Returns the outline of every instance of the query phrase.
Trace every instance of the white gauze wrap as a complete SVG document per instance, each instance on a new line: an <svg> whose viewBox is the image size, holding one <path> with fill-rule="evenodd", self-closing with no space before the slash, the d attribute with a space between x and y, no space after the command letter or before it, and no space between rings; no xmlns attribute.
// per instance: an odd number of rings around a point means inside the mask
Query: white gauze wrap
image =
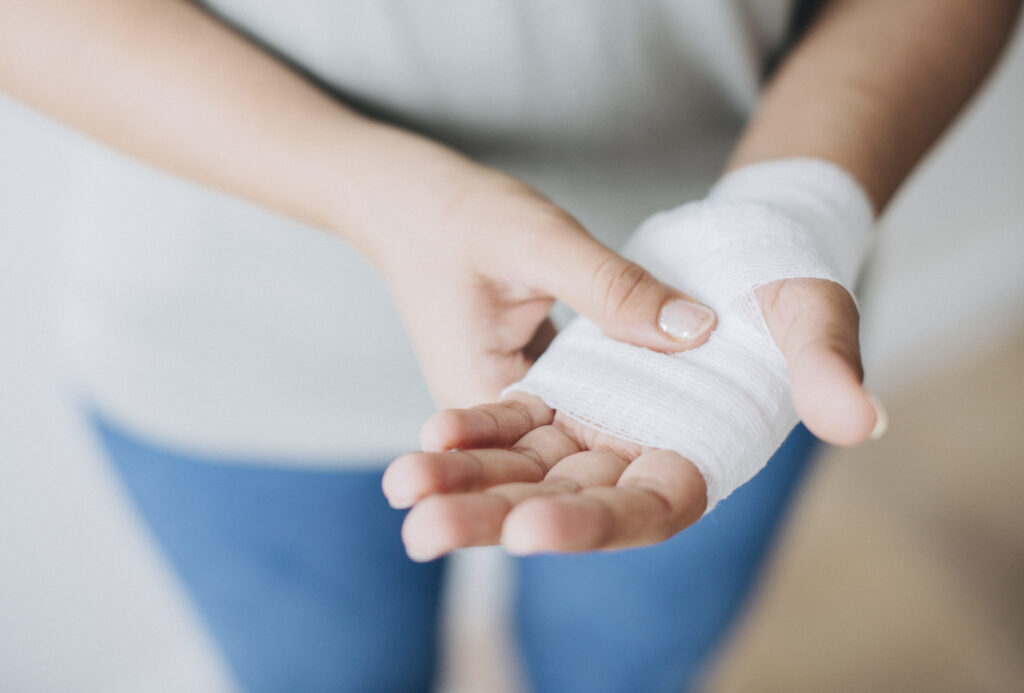
<svg viewBox="0 0 1024 693"><path fill-rule="evenodd" d="M706 344L682 353L666 354L612 340L590 321L580 316L564 329L522 380L506 389L538 395L549 406L590 427L637 444L676 451L696 465L708 484L708 512L722 499L754 476L766 463L797 422L785 360L769 332L754 293L755 288L786 278L818 278L833 281L850 291L868 249L873 216L870 201L855 180L838 166L819 159L799 158L760 163L741 168L719 180L706 198L647 218L626 245L623 255L644 267L663 282L697 298L716 310L719 322Z"/></svg>

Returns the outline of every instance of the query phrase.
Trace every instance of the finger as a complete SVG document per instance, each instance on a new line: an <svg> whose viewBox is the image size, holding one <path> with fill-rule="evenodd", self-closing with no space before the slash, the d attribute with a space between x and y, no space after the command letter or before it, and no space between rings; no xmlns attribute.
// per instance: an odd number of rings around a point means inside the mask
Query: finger
<svg viewBox="0 0 1024 693"><path fill-rule="evenodd" d="M498 544L504 519L512 508L523 499L579 490L573 482L562 479L535 483L520 482L500 485L485 492L438 495L426 498L412 508L403 523L402 538L408 554L413 560L428 561L459 548Z"/></svg>
<svg viewBox="0 0 1024 693"><path fill-rule="evenodd" d="M442 362L445 368L435 368L430 390L441 394L435 396L438 405L444 409L467 408L498 400L502 391L509 385L522 379L532 365L520 349L498 351L490 345L468 343L447 348L441 356L431 356L431 363ZM449 334L446 344L458 341L457 337Z"/></svg>
<svg viewBox="0 0 1024 693"><path fill-rule="evenodd" d="M595 486L614 486L629 465L628 461L620 455L607 451L598 450L593 452L589 450L567 456L553 466L546 476L547 480L563 480L571 482L580 488L585 488Z"/></svg>
<svg viewBox="0 0 1024 693"><path fill-rule="evenodd" d="M626 460L614 453L603 451L585 451L570 455L553 466L547 476L541 482L513 482L494 486L481 493L466 493L432 496L423 500L411 510L403 526L403 540L410 555L419 560L429 560L457 548L495 544L499 542L503 523L509 512L518 504L528 499L562 493L576 492L587 486L614 485L627 465Z"/></svg>
<svg viewBox="0 0 1024 693"><path fill-rule="evenodd" d="M544 426L526 434L511 449L483 449L443 452L417 452L398 457L385 471L382 482L382 489L390 504L398 509L408 507L430 494L460 492L484 489L499 484L520 481L541 481L556 462L578 451L577 444L556 427Z"/></svg>
<svg viewBox="0 0 1024 693"><path fill-rule="evenodd" d="M552 322L545 317L553 304L553 299L547 298L498 307L488 305L487 310L500 313L497 323L492 320L474 325L461 346L453 346L458 339L456 331L444 332L442 361L447 364L449 383L460 383L461 397L444 406L466 408L489 402L496 402L505 388L522 379L533 364L554 338L556 331ZM468 348L471 352L461 361L457 354Z"/></svg>
<svg viewBox="0 0 1024 693"><path fill-rule="evenodd" d="M584 551L646 545L667 539L699 519L706 505L706 490L703 478L694 466L673 451L656 450L641 455L623 473L615 487L591 487L574 494L565 494L527 500L512 509L506 519L501 540L510 552L519 555L547 551Z"/></svg>
<svg viewBox="0 0 1024 693"><path fill-rule="evenodd" d="M457 499L452 506L447 507L446 521L460 526L451 530L460 536L470 536L475 544L459 544L448 549L469 546L493 545L500 543L503 524L507 515L519 504L530 499L560 493L574 493L584 488L596 486L613 486L628 464L624 459L611 452L586 450L572 454L554 466L542 482L537 483L521 482L503 484L486 489L481 495L496 495L505 500L504 505L492 500L464 500L466 496L433 496L442 499Z"/></svg>
<svg viewBox="0 0 1024 693"><path fill-rule="evenodd" d="M557 334L557 330L553 322L549 319L545 319L540 325L529 342L523 347L522 352L527 362L532 365L548 347L554 339Z"/></svg>
<svg viewBox="0 0 1024 693"><path fill-rule="evenodd" d="M881 404L862 387L863 374L858 337L859 315L853 299L844 288L830 281L815 279L791 279L771 284L758 290L766 322L787 361L792 386L794 406L806 426L819 438L838 445L852 445L883 434L886 421Z"/></svg>
<svg viewBox="0 0 1024 693"><path fill-rule="evenodd" d="M464 409L446 409L436 413L426 422L421 430L421 445L425 451L435 451L465 448L496 447L509 447L533 429L550 424L554 416L553 410L536 397L522 393L514 393L501 402L484 404Z"/></svg>
<svg viewBox="0 0 1024 693"><path fill-rule="evenodd" d="M716 316L713 310L694 298L660 282L640 266L620 256L590 237L565 234L552 239L552 243L563 243L566 247L560 250L556 247L552 256L558 259L558 271L537 279L541 286L602 328L611 338L663 352L677 352L698 346L707 340L716 323Z"/></svg>

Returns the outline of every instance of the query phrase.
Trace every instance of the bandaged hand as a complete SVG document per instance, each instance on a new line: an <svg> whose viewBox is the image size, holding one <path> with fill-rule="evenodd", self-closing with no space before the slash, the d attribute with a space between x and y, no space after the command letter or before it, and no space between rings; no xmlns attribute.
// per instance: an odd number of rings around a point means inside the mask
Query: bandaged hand
<svg viewBox="0 0 1024 693"><path fill-rule="evenodd" d="M564 330L522 380L507 389L500 403L438 413L423 428L424 452L399 457L386 472L383 489L395 506L414 506L402 532L411 557L425 560L459 547L502 542L514 553L606 549L655 543L689 526L761 469L800 417L817 436L837 444L859 443L885 426L880 408L863 388L857 335L858 313L850 291L870 242L872 206L855 181L835 165L820 160L793 159L752 165L727 175L704 200L650 217L633 236L624 253L663 282L699 299L718 310L718 326L705 345L684 353L665 354L613 340L583 317Z"/></svg>

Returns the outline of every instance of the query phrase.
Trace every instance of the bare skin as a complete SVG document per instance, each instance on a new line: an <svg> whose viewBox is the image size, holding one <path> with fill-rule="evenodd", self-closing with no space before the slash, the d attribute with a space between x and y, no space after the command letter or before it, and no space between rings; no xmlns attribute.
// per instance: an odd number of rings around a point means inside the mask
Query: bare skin
<svg viewBox="0 0 1024 693"><path fill-rule="evenodd" d="M688 299L596 241L572 216L523 183L419 135L364 117L312 85L280 62L186 0L8 0L0 5L0 88L40 110L124 152L182 176L253 201L341 236L369 258L386 277L412 336L426 379L440 406L467 406L495 399L506 384L518 380L553 334L545 316L556 298L587 315L615 338L669 353L704 343L715 322L682 340L662 332L657 325L661 306L672 299Z"/></svg>
<svg viewBox="0 0 1024 693"><path fill-rule="evenodd" d="M673 452L644 449L597 433L524 395L513 400L470 409L438 412L423 428L423 451L398 458L385 473L384 492L397 507L413 506L402 530L408 553L419 561L433 558L459 547L502 543L513 553L602 550L647 545L673 536L700 518L707 503L703 479L691 463ZM1021 5L1015 0L979 4L965 0L838 0L831 4L780 68L735 150L729 169L760 161L796 156L815 156L835 162L855 176L881 212L901 182L981 83L1006 41ZM855 445L878 433L881 418L862 382L857 310L846 292L830 282L801 279L773 283L758 291L766 321L789 366L795 408L808 428L822 440L841 445Z"/></svg>
<svg viewBox="0 0 1024 693"><path fill-rule="evenodd" d="M550 408L534 396L517 393L502 402L439 412L426 423L420 436L424 451L401 456L387 468L382 486L394 507L412 507L402 529L408 555L417 560L428 560L458 548L501 543L513 554L605 550L646 545L667 539L700 519L707 501L704 479L693 464L673 451L645 448L594 430ZM878 413L863 386L857 335L858 313L849 293L837 285L820 280L797 279L774 283L759 291L766 320L789 365L795 403L808 427L820 437L840 445L858 444L877 432Z"/></svg>
<svg viewBox="0 0 1024 693"><path fill-rule="evenodd" d="M442 406L467 406L494 400L503 387L519 378L552 335L545 314L556 297L595 321L612 337L664 352L699 347L713 325L689 340L677 341L656 327L660 306L681 296L595 241L571 216L523 184L414 133L369 120L317 90L269 55L184 0L9 0L0 7L0 88L70 125L144 161L324 228L345 238L374 262L388 281L405 318L429 385ZM698 519L706 502L702 479L691 464L669 451L644 450L587 429L530 398L438 413L423 429L424 450L396 460L386 473L384 491L396 506L414 505L403 531L411 556L425 560L459 547L503 542L516 552L603 549L656 543ZM1012 28L1020 0L836 0L781 67L736 150L729 168L787 156L816 156L837 162L862 182L880 211L902 180L981 82ZM760 290L765 317L789 364L796 408L811 431L829 442L847 445L866 440L879 418L862 384L856 308L843 290L826 282L792 279Z"/></svg>

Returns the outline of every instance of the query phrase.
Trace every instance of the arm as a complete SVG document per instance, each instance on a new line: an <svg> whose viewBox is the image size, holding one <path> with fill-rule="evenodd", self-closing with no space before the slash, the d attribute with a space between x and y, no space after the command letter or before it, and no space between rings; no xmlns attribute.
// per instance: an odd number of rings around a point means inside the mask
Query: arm
<svg viewBox="0 0 1024 693"><path fill-rule="evenodd" d="M245 198L311 224L339 233L365 251L369 211L394 208L383 199L398 182L392 172L409 168L410 177L454 176L465 163L457 154L418 136L366 119L326 95L265 52L185 0L11 0L0 11L0 87L38 109L115 148L173 173Z"/></svg>
<svg viewBox="0 0 1024 693"><path fill-rule="evenodd" d="M226 191L330 231L347 239L382 271L401 310L435 399L448 406L473 404L495 398L503 387L519 378L552 334L546 315L556 297L591 317L616 338L663 351L679 351L704 341L713 324L713 313L660 283L592 238L571 216L519 181L477 164L434 141L364 117L342 105L187 0L9 0L0 5L0 87L42 111L130 155L200 183ZM679 299L692 308L687 315L707 318L673 332L658 323L662 307Z"/></svg>
<svg viewBox="0 0 1024 693"><path fill-rule="evenodd" d="M882 210L907 175L977 89L999 55L1015 25L1020 0L899 0L833 0L777 71L732 156L728 169L761 161L796 156L812 156L829 160L848 170L865 188L878 210Z"/></svg>
<svg viewBox="0 0 1024 693"><path fill-rule="evenodd" d="M423 439L433 451L457 447L490 449L419 453L398 459L385 474L385 491L398 506L419 502L408 515L403 533L410 555L428 559L460 546L500 542L516 552L581 551L650 544L677 533L701 517L706 499L703 480L693 465L672 451L646 449L598 432L545 407L539 398L524 396L521 401L536 409L532 423L504 404L439 414L424 429ZM1017 0L899 0L837 0L830 5L779 69L736 149L729 168L791 157L815 157L836 163L860 183L877 210L883 208L905 176L980 84L1006 40L1020 4ZM863 387L858 341L858 311L849 294L838 284L818 279L787 279L762 286L755 292L775 341L786 358L794 406L811 431L831 443L856 444L884 430L884 414Z"/></svg>
<svg viewBox="0 0 1024 693"><path fill-rule="evenodd" d="M728 170L762 161L799 156L818 157L839 165L861 184L878 213L883 210L901 183L977 90L1012 34L1021 0L989 0L980 3L969 0L832 0L773 77L756 112L735 149ZM810 430L826 441L844 444L858 443L884 426L884 414L860 384L863 376L859 349L857 309L844 291L829 283L795 280L768 285L759 290L767 322L788 361L796 409Z"/></svg>

